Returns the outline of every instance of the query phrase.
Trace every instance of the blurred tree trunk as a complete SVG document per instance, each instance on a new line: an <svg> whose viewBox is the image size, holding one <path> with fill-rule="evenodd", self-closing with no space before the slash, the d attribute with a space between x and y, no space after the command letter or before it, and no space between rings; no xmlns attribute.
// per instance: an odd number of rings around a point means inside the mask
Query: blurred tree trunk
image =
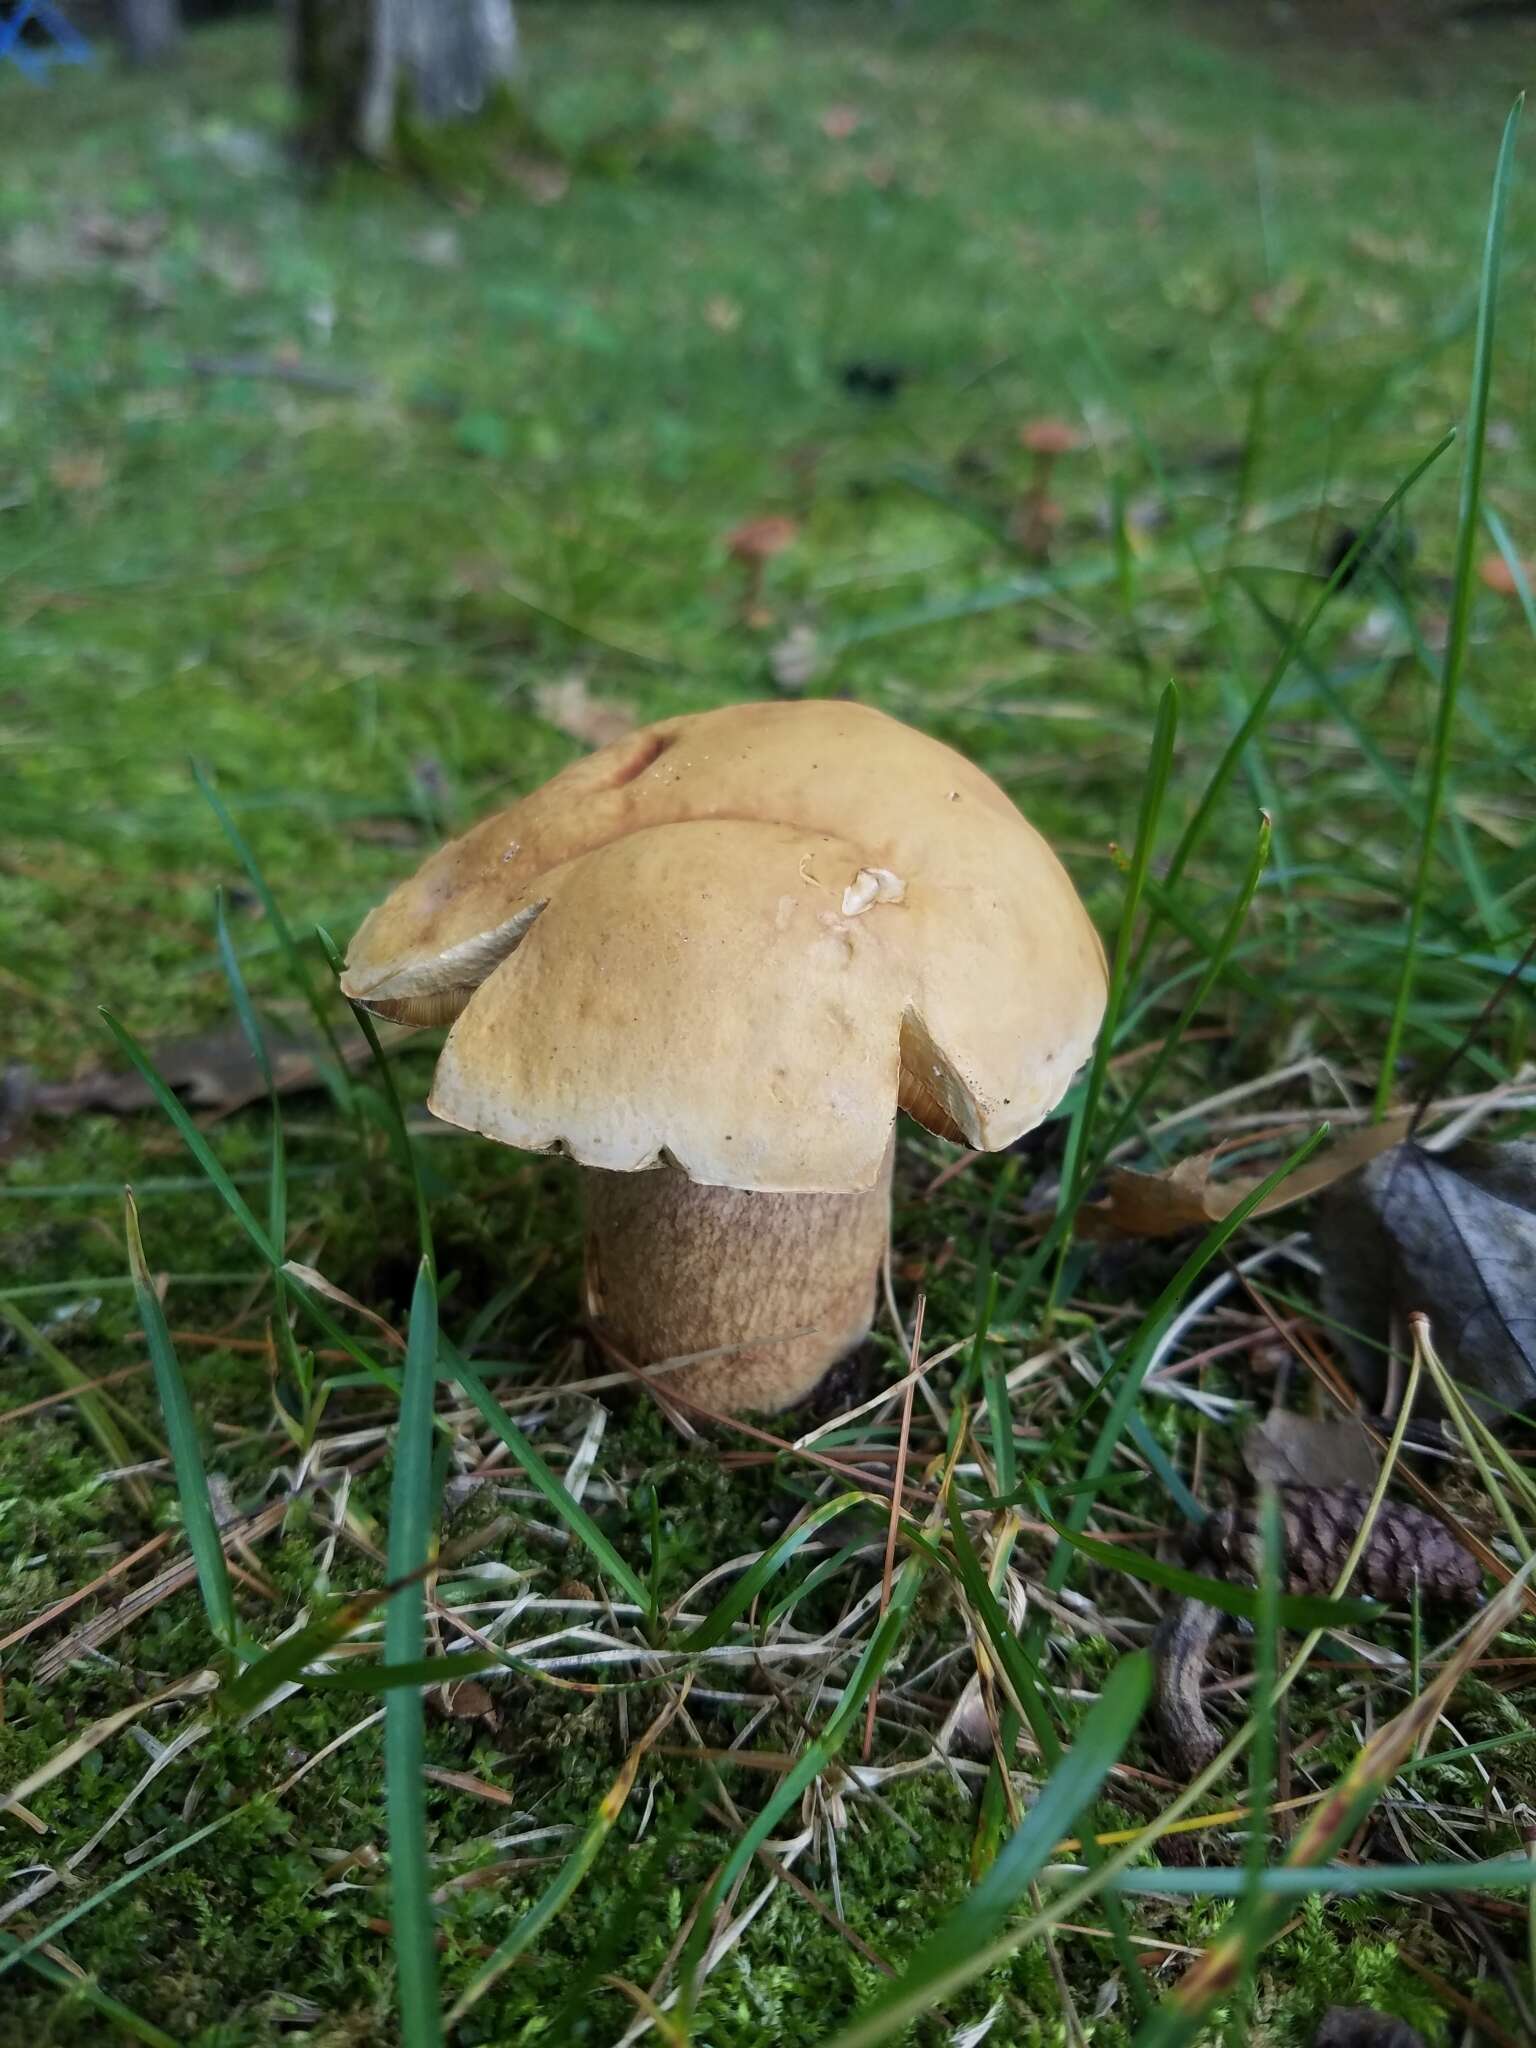
<svg viewBox="0 0 1536 2048"><path fill-rule="evenodd" d="M174 54L179 46L181 31L179 0L114 0L114 27L126 60L135 65L148 66L163 62Z"/></svg>
<svg viewBox="0 0 1536 2048"><path fill-rule="evenodd" d="M509 82L516 68L517 40L512 0L289 0L295 81L301 98L303 139L313 154L331 158L357 152L380 159L392 155L402 116L430 124L477 114L498 88Z"/></svg>

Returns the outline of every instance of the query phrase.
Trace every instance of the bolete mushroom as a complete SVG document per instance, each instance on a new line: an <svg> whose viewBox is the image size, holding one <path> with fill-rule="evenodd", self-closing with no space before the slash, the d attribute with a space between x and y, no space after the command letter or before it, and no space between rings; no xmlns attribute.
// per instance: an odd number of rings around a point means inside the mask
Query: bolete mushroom
<svg viewBox="0 0 1536 2048"><path fill-rule="evenodd" d="M1059 861L993 782L951 749L866 706L819 700L749 704L666 720L605 746L438 851L362 923L348 954L343 991L377 1015L409 1024L451 1023L429 1099L436 1116L525 1150L569 1153L584 1176L587 1308L638 1366L709 1353L665 1378L683 1397L722 1411L790 1406L868 1332L888 1233L894 1122L898 1104L930 1130L981 1149L1003 1148L1056 1105L1096 1035L1105 997L1104 951Z"/></svg>

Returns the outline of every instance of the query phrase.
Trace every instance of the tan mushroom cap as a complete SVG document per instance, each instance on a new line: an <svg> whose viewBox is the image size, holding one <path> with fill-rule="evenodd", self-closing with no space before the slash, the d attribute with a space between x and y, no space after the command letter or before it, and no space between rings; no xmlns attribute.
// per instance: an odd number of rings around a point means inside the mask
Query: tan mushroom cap
<svg viewBox="0 0 1536 2048"><path fill-rule="evenodd" d="M1083 446L1083 438L1079 430L1068 422L1052 418L1043 418L1028 423L1019 430L1019 441L1027 451L1035 454L1055 456L1074 452Z"/></svg>
<svg viewBox="0 0 1536 2048"><path fill-rule="evenodd" d="M799 528L795 520L779 515L766 515L739 526L727 536L726 544L729 555L734 559L750 563L765 562L790 548L798 538Z"/></svg>
<svg viewBox="0 0 1536 2048"><path fill-rule="evenodd" d="M995 784L955 752L866 706L822 700L742 706L664 721L592 754L438 852L363 923L347 956L346 994L407 1023L456 1020L439 1061L430 1107L445 1119L529 1150L563 1149L588 1166L632 1170L671 1161L702 1183L768 1192L850 1191L871 1185L880 1171L898 1102L932 1130L995 1150L1037 1124L1058 1101L1093 1042L1106 996L1103 950L1062 867Z"/></svg>

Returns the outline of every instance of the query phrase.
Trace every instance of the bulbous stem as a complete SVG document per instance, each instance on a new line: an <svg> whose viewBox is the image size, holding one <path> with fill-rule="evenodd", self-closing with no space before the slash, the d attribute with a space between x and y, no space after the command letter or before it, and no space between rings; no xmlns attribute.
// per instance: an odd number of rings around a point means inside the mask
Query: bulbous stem
<svg viewBox="0 0 1536 2048"><path fill-rule="evenodd" d="M697 1185L673 1168L627 1173L582 1168L586 1208L586 1285L588 1310L632 1363L644 1366L716 1349L721 1355L658 1375L658 1383L719 1412L770 1411L793 1406L868 1333L888 1236L893 1147L889 1147L874 1186L852 1194L766 1194Z"/></svg>

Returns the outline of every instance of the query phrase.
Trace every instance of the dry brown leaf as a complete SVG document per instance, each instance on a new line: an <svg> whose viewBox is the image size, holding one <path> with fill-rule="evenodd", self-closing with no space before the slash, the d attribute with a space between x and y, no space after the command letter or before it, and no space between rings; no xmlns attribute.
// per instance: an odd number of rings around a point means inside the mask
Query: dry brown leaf
<svg viewBox="0 0 1536 2048"><path fill-rule="evenodd" d="M380 1333L384 1340L400 1352L406 1350L405 1340L385 1319L329 1280L315 1268L300 1261L292 1259L285 1261L282 1270L305 1286L336 1304L354 1312Z"/></svg>
<svg viewBox="0 0 1536 2048"><path fill-rule="evenodd" d="M1276 1408L1244 1436L1241 1454L1250 1474L1257 1483L1330 1489L1357 1488L1367 1493L1374 1487L1379 1469L1379 1455L1364 1425L1351 1416L1311 1417Z"/></svg>
<svg viewBox="0 0 1536 2048"><path fill-rule="evenodd" d="M49 461L49 475L56 487L67 492L95 492L105 487L108 473L106 458L100 450L62 451Z"/></svg>
<svg viewBox="0 0 1536 2048"><path fill-rule="evenodd" d="M1115 1167L1107 1172L1105 1197L1078 1210L1078 1235L1094 1241L1127 1237L1166 1237L1204 1229L1226 1217L1268 1176L1255 1173L1227 1181L1213 1181L1211 1172L1224 1147L1217 1147L1182 1161L1162 1175ZM1318 1152L1257 1206L1253 1214L1269 1214L1315 1194L1363 1166L1403 1138L1412 1114L1404 1110L1376 1125L1364 1126Z"/></svg>
<svg viewBox="0 0 1536 2048"><path fill-rule="evenodd" d="M470 1720L486 1719L495 1715L494 1697L484 1685L473 1679L464 1679L430 1687L424 1695L427 1705L447 1718Z"/></svg>
<svg viewBox="0 0 1536 2048"><path fill-rule="evenodd" d="M632 731L636 722L634 711L623 704L591 698L584 677L572 675L561 681L541 686L534 692L537 709L547 721L569 736L593 748L604 746Z"/></svg>
<svg viewBox="0 0 1536 2048"><path fill-rule="evenodd" d="M240 1027L152 1042L146 1049L159 1075L193 1109L226 1114L264 1097L267 1084ZM21 1073L12 1077L18 1092L25 1082L25 1109L47 1115L67 1118L90 1111L129 1114L154 1107L155 1095L136 1072L99 1066L68 1082L29 1083ZM269 1030L268 1047L278 1094L303 1092L323 1086L321 1064L330 1054L318 1042ZM366 1039L350 1023L338 1031L347 1068L364 1065L371 1055ZM380 1041L389 1047L409 1035L402 1029L381 1024Z"/></svg>

